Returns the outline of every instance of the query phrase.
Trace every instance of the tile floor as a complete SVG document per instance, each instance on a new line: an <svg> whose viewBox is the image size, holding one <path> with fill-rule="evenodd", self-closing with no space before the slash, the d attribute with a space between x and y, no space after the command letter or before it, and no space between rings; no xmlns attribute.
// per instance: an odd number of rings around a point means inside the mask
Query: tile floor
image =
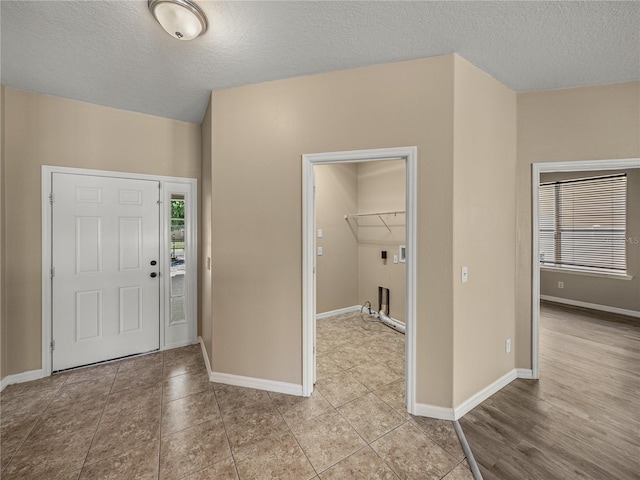
<svg viewBox="0 0 640 480"><path fill-rule="evenodd" d="M87 479L182 479L189 480L264 479L321 480L346 479L428 479L469 480L473 478L451 423L409 416L404 409L404 336L376 323L364 322L357 313L317 321L317 383L315 393L308 399L209 382L199 345L161 352L70 372L35 381L7 387L0 396L1 434L1 476L3 480L24 479L70 480Z"/></svg>

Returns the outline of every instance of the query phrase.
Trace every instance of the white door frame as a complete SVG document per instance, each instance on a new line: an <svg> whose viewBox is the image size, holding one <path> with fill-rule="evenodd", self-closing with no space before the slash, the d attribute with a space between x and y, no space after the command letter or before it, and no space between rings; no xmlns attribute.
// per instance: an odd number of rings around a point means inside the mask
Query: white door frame
<svg viewBox="0 0 640 480"><path fill-rule="evenodd" d="M302 301L303 313L303 348L303 369L302 384L304 396L310 396L313 391L313 386L315 364L314 347L314 331L316 311L315 251L315 199L314 192L315 182L314 167L318 165L340 163L350 163L396 159L406 159L406 306L406 395L407 409L409 413L415 413L416 371L416 306L417 196L417 146L392 148L308 154L302 156L303 209L302 213L303 235L303 297Z"/></svg>
<svg viewBox="0 0 640 480"><path fill-rule="evenodd" d="M573 172L640 168L640 157L631 159L618 159L536 163L532 164L532 287L532 327L531 331L532 339L531 349L532 355L532 377L535 379L539 378L539 334L540 300L540 278L539 255L539 194L540 174L552 172Z"/></svg>
<svg viewBox="0 0 640 480"><path fill-rule="evenodd" d="M183 324L188 332L186 339L182 331L177 340L172 329L182 327L171 324L170 295L171 284L169 268L167 268L167 272L161 271L161 282L163 286L161 290L165 295L163 303L165 311L161 325L164 336L161 342L161 350L179 347L192 344L197 342L197 268L198 264L197 255L197 192L195 179L166 179L161 181L161 218L165 220L170 217L171 208L170 206L172 194L180 194L185 196L185 300L185 317L187 325ZM166 258L169 251L171 234L171 222L165 222L161 235L165 250L163 250Z"/></svg>
<svg viewBox="0 0 640 480"><path fill-rule="evenodd" d="M41 172L42 258L42 376L49 376L52 372L52 353L51 349L52 333L52 282L51 275L52 253L51 208L50 197L53 173L59 173L142 180L158 181L160 185L160 252L169 252L169 238L164 234L166 220L170 207L164 200L164 192L167 185L180 185L188 187L191 201L185 210L187 228L186 232L190 240L185 246L185 252L189 259L186 265L186 286L192 293L188 301L187 313L192 312L190 320L193 324L191 327L192 337L188 343L196 343L197 320L196 316L197 308L197 179L96 170L42 165ZM165 310L166 287L160 289L160 350L173 347L165 345L165 330L168 323L167 315L171 314ZM169 275L169 268L166 262L160 262L160 274L162 278Z"/></svg>

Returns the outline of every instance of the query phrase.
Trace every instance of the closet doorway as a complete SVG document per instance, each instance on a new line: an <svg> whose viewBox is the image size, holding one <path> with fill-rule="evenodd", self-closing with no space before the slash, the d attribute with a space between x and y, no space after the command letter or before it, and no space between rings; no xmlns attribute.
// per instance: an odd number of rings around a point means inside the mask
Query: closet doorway
<svg viewBox="0 0 640 480"><path fill-rule="evenodd" d="M353 358L345 358L344 370L353 367L353 374L378 369L377 373L368 377L378 379L395 376L405 380L405 409L412 414L415 404L415 355L416 185L417 151L415 147L397 148L303 155L303 395L310 396L316 382L317 354L326 353L332 337L331 329L336 328L336 339L353 343L360 340L369 344L361 366L351 365ZM320 358L337 360L345 350L354 350L346 345ZM395 352L391 361L383 360L382 354L385 350ZM316 322L323 318L322 330L318 332ZM321 343L315 343L319 332ZM324 382L319 378L319 388Z"/></svg>

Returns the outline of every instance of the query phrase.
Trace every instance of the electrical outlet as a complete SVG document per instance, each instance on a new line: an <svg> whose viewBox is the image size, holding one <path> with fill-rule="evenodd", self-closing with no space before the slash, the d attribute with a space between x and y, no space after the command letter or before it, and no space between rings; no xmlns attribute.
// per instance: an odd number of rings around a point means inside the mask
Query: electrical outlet
<svg viewBox="0 0 640 480"><path fill-rule="evenodd" d="M317 232L317 237L319 238L323 238L323 231L322 229L318 229Z"/></svg>
<svg viewBox="0 0 640 480"><path fill-rule="evenodd" d="M508 354L511 352L511 340L509 337L505 342L505 353Z"/></svg>
<svg viewBox="0 0 640 480"><path fill-rule="evenodd" d="M563 289L564 287L564 282L560 281L558 281L558 287L559 289Z"/></svg>

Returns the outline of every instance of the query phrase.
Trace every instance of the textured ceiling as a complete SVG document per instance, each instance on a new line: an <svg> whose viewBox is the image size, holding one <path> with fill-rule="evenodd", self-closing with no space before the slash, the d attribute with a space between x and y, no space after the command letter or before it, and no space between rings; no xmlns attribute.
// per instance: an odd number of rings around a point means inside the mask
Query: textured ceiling
<svg viewBox="0 0 640 480"><path fill-rule="evenodd" d="M640 80L640 2L546 2L456 2L325 2L198 2L207 13L211 26L206 34L191 42L182 42L167 36L148 11L146 1L1 1L1 82L6 86L197 123L202 120L210 90L302 75L451 53L459 54L517 92Z"/></svg>

